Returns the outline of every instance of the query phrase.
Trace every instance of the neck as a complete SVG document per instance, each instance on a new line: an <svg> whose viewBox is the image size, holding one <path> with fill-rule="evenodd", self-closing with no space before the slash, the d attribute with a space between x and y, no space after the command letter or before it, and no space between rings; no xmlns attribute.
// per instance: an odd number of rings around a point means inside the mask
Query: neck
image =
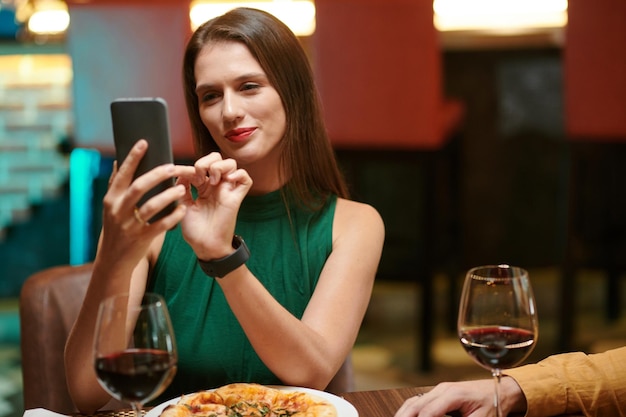
<svg viewBox="0 0 626 417"><path fill-rule="evenodd" d="M267 164L254 164L246 166L241 166L241 168L245 169L251 177L253 181L253 184L249 192L250 195L263 195L277 190L284 186L286 181L280 179L279 170L277 165L272 165L272 168L268 168Z"/></svg>

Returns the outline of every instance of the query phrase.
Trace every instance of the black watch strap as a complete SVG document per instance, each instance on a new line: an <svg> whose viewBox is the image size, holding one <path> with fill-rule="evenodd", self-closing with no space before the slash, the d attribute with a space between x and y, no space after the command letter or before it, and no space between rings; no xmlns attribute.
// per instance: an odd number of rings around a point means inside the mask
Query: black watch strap
<svg viewBox="0 0 626 417"><path fill-rule="evenodd" d="M235 235L232 241L232 245L235 250L233 253L222 258L210 261L204 261L198 258L198 262L203 271L208 275L212 277L219 278L223 277L245 263L250 258L250 252L244 240L240 236Z"/></svg>

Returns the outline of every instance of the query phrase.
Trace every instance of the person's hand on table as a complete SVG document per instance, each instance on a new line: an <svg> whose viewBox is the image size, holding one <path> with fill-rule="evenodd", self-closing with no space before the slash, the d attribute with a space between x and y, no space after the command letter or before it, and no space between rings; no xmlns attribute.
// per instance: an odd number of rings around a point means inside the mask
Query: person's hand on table
<svg viewBox="0 0 626 417"><path fill-rule="evenodd" d="M441 417L456 410L456 414L465 417L483 417L492 416L494 409L494 390L493 379L453 382L446 382L438 384L434 389L423 395L412 397L406 400L396 413L394 417ZM512 377L503 377L501 381L500 399L502 406L503 415L507 415L511 412L523 412L526 408L525 396L518 385Z"/></svg>

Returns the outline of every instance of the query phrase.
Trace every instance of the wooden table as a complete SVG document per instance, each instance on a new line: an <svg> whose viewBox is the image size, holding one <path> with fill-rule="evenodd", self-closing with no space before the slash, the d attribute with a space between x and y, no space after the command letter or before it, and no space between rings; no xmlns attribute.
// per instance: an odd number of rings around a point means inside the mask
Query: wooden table
<svg viewBox="0 0 626 417"><path fill-rule="evenodd" d="M399 407L403 404L405 400L413 396L428 392L433 387L409 387L402 388L368 391L347 392L340 396L355 406L358 412L360 417L393 417Z"/></svg>
<svg viewBox="0 0 626 417"><path fill-rule="evenodd" d="M341 394L341 397L352 404L357 410L360 417L393 417L396 412L406 399L429 391L434 387L404 387L400 388L379 390L350 392ZM455 413L450 413L451 417L459 416L461 414Z"/></svg>

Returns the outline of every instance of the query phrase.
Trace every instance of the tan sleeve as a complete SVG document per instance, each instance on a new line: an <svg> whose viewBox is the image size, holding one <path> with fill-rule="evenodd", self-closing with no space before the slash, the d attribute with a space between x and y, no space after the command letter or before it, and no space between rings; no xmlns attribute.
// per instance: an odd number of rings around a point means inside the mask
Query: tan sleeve
<svg viewBox="0 0 626 417"><path fill-rule="evenodd" d="M551 356L537 363L508 370L504 373L515 379L523 391L527 401L527 417L548 416L571 413L583 413L587 415L600 415L626 417L626 346L597 354L588 355L580 352L568 353Z"/></svg>

